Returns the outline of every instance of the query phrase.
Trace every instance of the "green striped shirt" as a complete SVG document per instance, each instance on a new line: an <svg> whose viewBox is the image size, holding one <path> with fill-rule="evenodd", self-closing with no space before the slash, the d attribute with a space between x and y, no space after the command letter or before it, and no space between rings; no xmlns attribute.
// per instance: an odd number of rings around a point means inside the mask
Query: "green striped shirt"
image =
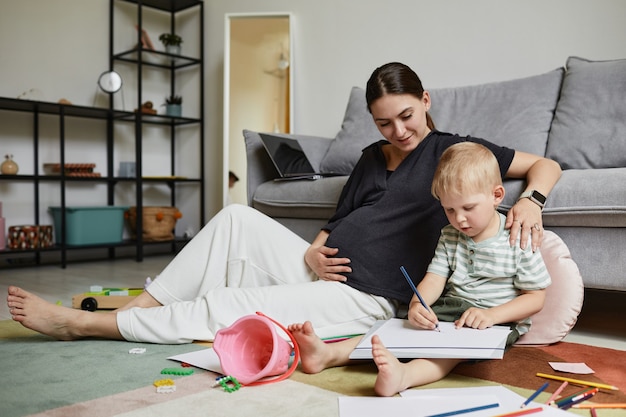
<svg viewBox="0 0 626 417"><path fill-rule="evenodd" d="M540 252L533 252L529 244L525 251L519 247L519 239L512 248L509 243L509 230L504 229L506 218L500 212L500 227L498 233L493 237L477 243L450 225L445 226L442 230L434 256L427 271L448 278L444 295L463 299L477 307L485 309L501 305L517 297L521 291L529 291L547 288L550 284L551 280ZM531 324L530 317L518 323L517 328L521 335L527 332Z"/></svg>

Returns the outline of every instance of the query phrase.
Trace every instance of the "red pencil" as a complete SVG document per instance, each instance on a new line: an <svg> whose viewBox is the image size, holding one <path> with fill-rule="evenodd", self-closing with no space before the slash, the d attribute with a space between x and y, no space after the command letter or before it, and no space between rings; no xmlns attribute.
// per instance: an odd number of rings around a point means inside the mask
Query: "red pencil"
<svg viewBox="0 0 626 417"><path fill-rule="evenodd" d="M523 409L507 413L501 414L492 417L513 417L525 415L539 412L543 411L543 407L537 407L535 408Z"/></svg>

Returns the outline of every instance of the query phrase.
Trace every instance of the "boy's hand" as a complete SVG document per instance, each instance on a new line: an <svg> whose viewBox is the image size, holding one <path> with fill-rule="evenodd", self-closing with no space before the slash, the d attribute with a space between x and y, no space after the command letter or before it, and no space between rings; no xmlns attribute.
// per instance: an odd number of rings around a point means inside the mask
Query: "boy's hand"
<svg viewBox="0 0 626 417"><path fill-rule="evenodd" d="M493 326L495 322L490 313L488 309L483 309L472 307L467 309L455 323L455 328L460 328L464 326L469 327L476 329L485 329Z"/></svg>
<svg viewBox="0 0 626 417"><path fill-rule="evenodd" d="M408 319L410 324L416 328L423 329L434 330L438 324L438 320L436 316L431 309L427 309L419 302L411 302L408 313Z"/></svg>

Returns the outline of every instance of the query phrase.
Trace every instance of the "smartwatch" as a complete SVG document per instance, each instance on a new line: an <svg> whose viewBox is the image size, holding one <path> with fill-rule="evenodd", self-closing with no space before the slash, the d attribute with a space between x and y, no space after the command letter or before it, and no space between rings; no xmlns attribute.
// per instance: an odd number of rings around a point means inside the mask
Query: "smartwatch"
<svg viewBox="0 0 626 417"><path fill-rule="evenodd" d="M528 198L543 209L545 205L546 199L544 195L539 192L535 190L530 190L523 193L519 196L518 201L523 198Z"/></svg>

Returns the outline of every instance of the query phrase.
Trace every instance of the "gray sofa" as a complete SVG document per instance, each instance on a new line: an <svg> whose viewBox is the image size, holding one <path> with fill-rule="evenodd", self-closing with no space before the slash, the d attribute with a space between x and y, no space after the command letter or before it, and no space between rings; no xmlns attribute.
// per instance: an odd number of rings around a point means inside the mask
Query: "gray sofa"
<svg viewBox="0 0 626 417"><path fill-rule="evenodd" d="M431 114L439 130L481 137L504 146L549 157L560 163L564 174L549 196L543 215L544 227L558 234L567 245L580 270L586 288L626 291L626 60L592 61L571 56L564 67L539 75L521 79L474 86L429 90L432 98ZM248 197L249 205L276 219L309 241L314 237L332 214L347 176L310 181L273 182L277 174L262 146L257 132L246 131ZM335 138L324 138L301 135L284 135L297 138L316 169L339 172L348 175L366 145L382 138L366 109L364 90L355 86L350 93L347 109L341 129ZM507 193L502 208L505 212L513 205L524 187L523 180L506 180L505 186Z"/></svg>

